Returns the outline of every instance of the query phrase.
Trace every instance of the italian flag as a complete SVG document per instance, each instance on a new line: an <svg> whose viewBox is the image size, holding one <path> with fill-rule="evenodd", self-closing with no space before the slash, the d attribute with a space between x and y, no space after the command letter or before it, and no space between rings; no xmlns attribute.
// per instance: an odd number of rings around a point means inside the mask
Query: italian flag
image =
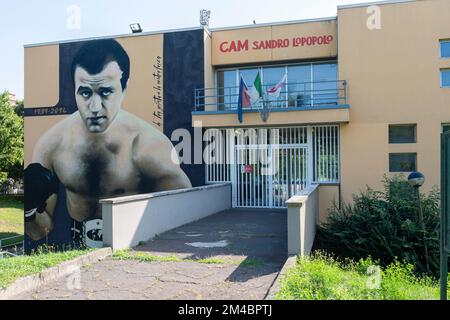
<svg viewBox="0 0 450 320"><path fill-rule="evenodd" d="M262 86L261 79L259 72L258 73L256 77L252 88L249 89L248 94L250 96L250 100L251 104L255 104L256 103L262 98L263 98L263 90Z"/></svg>

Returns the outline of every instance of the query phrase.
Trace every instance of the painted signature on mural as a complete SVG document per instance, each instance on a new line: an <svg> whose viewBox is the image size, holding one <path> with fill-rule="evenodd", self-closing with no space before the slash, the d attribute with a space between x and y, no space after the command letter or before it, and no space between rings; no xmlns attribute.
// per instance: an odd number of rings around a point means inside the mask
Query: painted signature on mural
<svg viewBox="0 0 450 320"><path fill-rule="evenodd" d="M155 83L153 87L156 91L155 95L153 97L153 101L156 107L156 109L153 114L153 123L159 127L161 127L163 119L163 94L162 90L163 72L162 58L157 55L155 64L153 65L154 69L153 78L154 76Z"/></svg>

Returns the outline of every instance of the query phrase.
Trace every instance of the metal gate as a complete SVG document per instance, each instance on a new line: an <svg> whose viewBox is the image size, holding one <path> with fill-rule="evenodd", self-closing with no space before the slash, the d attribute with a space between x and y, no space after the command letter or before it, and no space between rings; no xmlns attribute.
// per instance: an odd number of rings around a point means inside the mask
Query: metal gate
<svg viewBox="0 0 450 320"><path fill-rule="evenodd" d="M311 180L309 175L310 171L308 167L309 162L308 147L304 145L237 145L235 148L235 161L233 185L233 207L242 207L281 208L285 207L285 201L306 187Z"/></svg>

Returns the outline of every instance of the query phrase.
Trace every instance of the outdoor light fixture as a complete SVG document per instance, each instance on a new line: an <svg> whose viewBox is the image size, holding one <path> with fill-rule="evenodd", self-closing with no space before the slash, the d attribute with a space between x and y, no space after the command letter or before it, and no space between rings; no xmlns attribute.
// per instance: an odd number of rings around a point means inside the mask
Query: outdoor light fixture
<svg viewBox="0 0 450 320"><path fill-rule="evenodd" d="M419 188L423 185L425 181L425 177L422 173L418 172L412 172L408 177L408 183L417 191L418 204L419 222L421 226L423 239L424 251L424 255L426 263L427 272L430 273L429 260L428 248L426 240L426 227L424 222L424 218Z"/></svg>
<svg viewBox="0 0 450 320"><path fill-rule="evenodd" d="M208 28L209 28L210 19L211 15L211 11L210 10L202 9L200 12L200 25L205 27Z"/></svg>
<svg viewBox="0 0 450 320"><path fill-rule="evenodd" d="M424 183L425 179L425 177L422 173L418 172L412 172L408 177L408 182L412 187L417 188L421 187Z"/></svg>
<svg viewBox="0 0 450 320"><path fill-rule="evenodd" d="M138 23L133 23L135 24L130 24L130 26L132 33L140 33L144 30L140 27L142 26Z"/></svg>

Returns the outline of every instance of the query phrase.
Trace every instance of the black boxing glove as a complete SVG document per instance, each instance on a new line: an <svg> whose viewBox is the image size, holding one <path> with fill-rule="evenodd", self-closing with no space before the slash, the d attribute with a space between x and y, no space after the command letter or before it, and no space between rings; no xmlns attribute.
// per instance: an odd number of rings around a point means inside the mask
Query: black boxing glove
<svg viewBox="0 0 450 320"><path fill-rule="evenodd" d="M27 222L33 222L36 217L36 213L41 213L45 211L47 199L53 194L58 193L58 180L52 172L38 163L32 163L24 171L24 198L25 220Z"/></svg>

